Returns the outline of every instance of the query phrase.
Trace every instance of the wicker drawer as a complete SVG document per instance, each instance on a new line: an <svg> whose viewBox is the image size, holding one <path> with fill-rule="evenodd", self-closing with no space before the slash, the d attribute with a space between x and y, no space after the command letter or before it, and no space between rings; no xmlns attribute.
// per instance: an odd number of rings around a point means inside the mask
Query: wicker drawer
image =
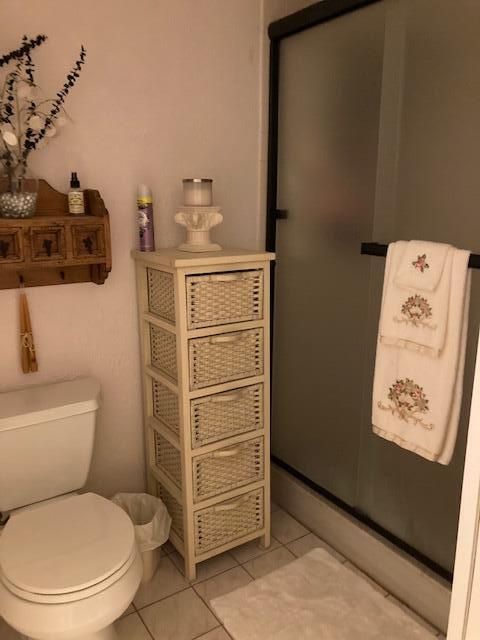
<svg viewBox="0 0 480 640"><path fill-rule="evenodd" d="M168 428L178 435L179 433L179 407L177 394L163 384L152 378L152 394L153 416L164 423Z"/></svg>
<svg viewBox="0 0 480 640"><path fill-rule="evenodd" d="M175 323L174 283L173 274L155 269L147 268L148 307L150 312L172 323Z"/></svg>
<svg viewBox="0 0 480 640"><path fill-rule="evenodd" d="M239 389L191 400L191 423L192 445L193 449L236 435L247 432L262 429L264 425L263 384L258 384Z"/></svg>
<svg viewBox="0 0 480 640"><path fill-rule="evenodd" d="M219 503L211 507L194 512L195 530L195 552L197 556L262 529L264 525L264 506L263 489L260 489L241 495L231 500Z"/></svg>
<svg viewBox="0 0 480 640"><path fill-rule="evenodd" d="M182 485L181 468L181 462L180 451L170 444L170 442L157 432L154 430L155 454L155 465L161 470L181 489Z"/></svg>
<svg viewBox="0 0 480 640"><path fill-rule="evenodd" d="M187 302L187 321L188 329L193 329L237 322L263 319L263 270L259 270L236 271L203 275L187 276L186 280Z"/></svg>
<svg viewBox="0 0 480 640"><path fill-rule="evenodd" d="M184 536L183 519L183 511L182 507L174 497L159 483L157 483L157 496L163 501L172 520L171 529L183 540Z"/></svg>
<svg viewBox="0 0 480 640"><path fill-rule="evenodd" d="M176 381L177 377L176 341L175 334L166 331L154 325L150 324L150 356L152 366L167 374Z"/></svg>
<svg viewBox="0 0 480 640"><path fill-rule="evenodd" d="M263 328L257 328L249 330L222 334L189 340L189 361L190 369L189 373L191 390L197 389L249 377L261 375L264 367L263 358Z"/></svg>
<svg viewBox="0 0 480 640"><path fill-rule="evenodd" d="M232 490L263 479L264 475L264 439L260 437L232 446L217 450L208 454L198 456L193 459L193 479L194 501L196 502L217 496Z"/></svg>

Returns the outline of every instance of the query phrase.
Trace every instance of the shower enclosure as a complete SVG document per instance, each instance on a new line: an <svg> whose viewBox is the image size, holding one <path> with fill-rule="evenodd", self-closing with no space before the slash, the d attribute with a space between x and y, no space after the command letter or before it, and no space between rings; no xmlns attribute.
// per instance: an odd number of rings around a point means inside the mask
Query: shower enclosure
<svg viewBox="0 0 480 640"><path fill-rule="evenodd" d="M453 568L477 332L480 318L480 274L474 270L462 413L454 458L448 467L432 463L371 434L371 395L384 259L360 255L361 241L388 242L406 238L445 242L480 253L480 126L480 78L478 74L480 6L471 0L446 1L432 0L326 0L270 26L271 48L270 123L267 248L277 252L274 288L272 449L274 460L448 578Z"/></svg>

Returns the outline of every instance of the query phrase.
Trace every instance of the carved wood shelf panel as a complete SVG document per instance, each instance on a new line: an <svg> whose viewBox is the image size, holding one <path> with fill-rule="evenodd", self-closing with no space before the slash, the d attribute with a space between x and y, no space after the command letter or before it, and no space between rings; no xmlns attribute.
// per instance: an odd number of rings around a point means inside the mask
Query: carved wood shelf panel
<svg viewBox="0 0 480 640"><path fill-rule="evenodd" d="M56 191L45 180L40 180L36 215L28 219L10 219L0 218L0 289L17 288L22 282L26 287L84 282L104 283L111 269L111 251L109 214L98 191L89 189L85 190L86 215L74 216L68 214L68 202L67 195Z"/></svg>

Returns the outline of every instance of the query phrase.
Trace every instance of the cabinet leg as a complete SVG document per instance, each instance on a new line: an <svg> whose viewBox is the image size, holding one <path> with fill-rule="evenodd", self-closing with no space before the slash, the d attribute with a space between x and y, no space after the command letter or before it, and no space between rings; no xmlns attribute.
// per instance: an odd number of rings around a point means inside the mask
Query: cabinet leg
<svg viewBox="0 0 480 640"><path fill-rule="evenodd" d="M189 559L185 558L184 562L185 574L187 580L192 581L196 579L196 565L194 561Z"/></svg>
<svg viewBox="0 0 480 640"><path fill-rule="evenodd" d="M266 532L259 540L259 545L262 549L266 549L270 547L271 543L271 537L270 532Z"/></svg>

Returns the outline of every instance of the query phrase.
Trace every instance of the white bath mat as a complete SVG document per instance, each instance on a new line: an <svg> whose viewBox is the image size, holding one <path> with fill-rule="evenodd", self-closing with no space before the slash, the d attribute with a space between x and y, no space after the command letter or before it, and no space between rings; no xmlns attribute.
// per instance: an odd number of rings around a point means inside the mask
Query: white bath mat
<svg viewBox="0 0 480 640"><path fill-rule="evenodd" d="M231 593L214 599L211 603L216 613L235 640L431 640L435 636L413 620L397 606L379 593L366 581L332 557L327 551L317 548L299 559Z"/></svg>

